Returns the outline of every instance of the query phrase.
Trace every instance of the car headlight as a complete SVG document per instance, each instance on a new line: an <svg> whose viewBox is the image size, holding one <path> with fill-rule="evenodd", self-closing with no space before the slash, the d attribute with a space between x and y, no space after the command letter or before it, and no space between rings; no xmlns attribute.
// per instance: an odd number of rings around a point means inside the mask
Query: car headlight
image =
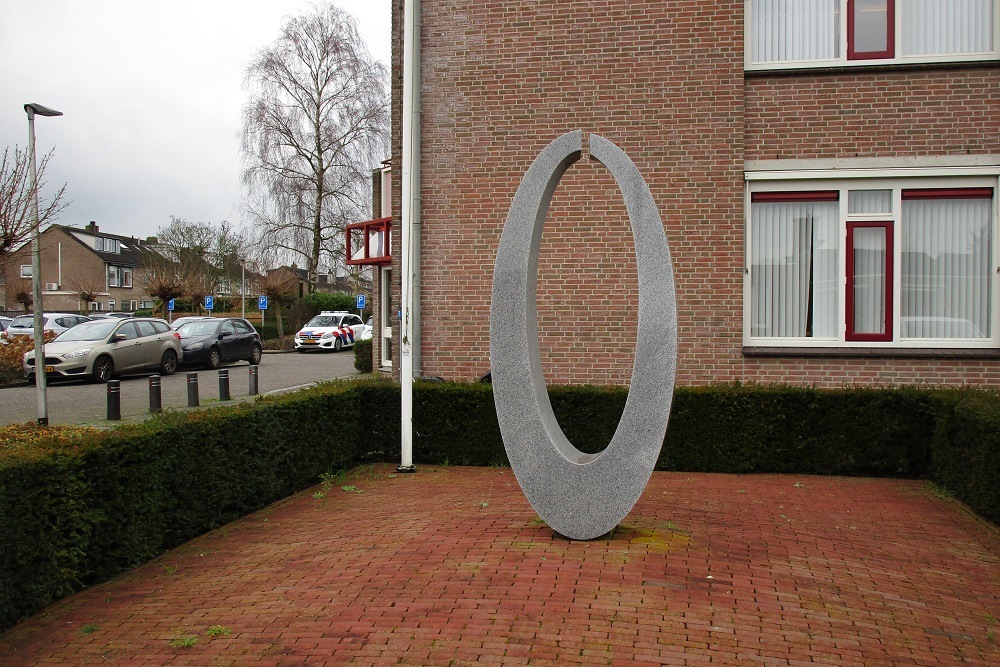
<svg viewBox="0 0 1000 667"><path fill-rule="evenodd" d="M186 350L194 351L199 350L204 348L204 342L196 342L184 348Z"/></svg>
<svg viewBox="0 0 1000 667"><path fill-rule="evenodd" d="M91 347L82 349L67 353L63 355L63 359L69 359L78 357L83 356L87 354L91 351Z"/></svg>
<svg viewBox="0 0 1000 667"><path fill-rule="evenodd" d="M322 335L322 339L328 339L335 336L335 334L333 333L327 332L329 333L325 333Z"/></svg>

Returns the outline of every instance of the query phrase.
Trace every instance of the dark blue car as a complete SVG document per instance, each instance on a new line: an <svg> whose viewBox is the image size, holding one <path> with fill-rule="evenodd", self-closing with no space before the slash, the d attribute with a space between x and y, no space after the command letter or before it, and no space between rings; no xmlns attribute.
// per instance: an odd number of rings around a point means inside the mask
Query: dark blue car
<svg viewBox="0 0 1000 667"><path fill-rule="evenodd" d="M205 318L185 323L175 330L180 335L183 352L183 365L201 365L209 369L218 369L221 363L235 361L246 360L252 365L259 365L262 354L262 346L259 334L249 322L241 318Z"/></svg>

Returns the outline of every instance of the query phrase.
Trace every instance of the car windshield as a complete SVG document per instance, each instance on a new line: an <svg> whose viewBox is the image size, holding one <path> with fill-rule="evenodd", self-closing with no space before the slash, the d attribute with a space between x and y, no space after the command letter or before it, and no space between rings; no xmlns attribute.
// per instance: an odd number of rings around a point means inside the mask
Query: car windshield
<svg viewBox="0 0 1000 667"><path fill-rule="evenodd" d="M24 328L27 327L33 327L33 315L23 315L15 317L9 326L12 327ZM43 316L43 322L46 320Z"/></svg>
<svg viewBox="0 0 1000 667"><path fill-rule="evenodd" d="M197 336L202 335L210 335L218 332L219 325L219 321L196 321L183 324L177 328L177 332L183 337Z"/></svg>
<svg viewBox="0 0 1000 667"><path fill-rule="evenodd" d="M111 332L119 323L117 320L95 320L93 321L83 322L62 333L53 342L94 341L101 340L107 337Z"/></svg>
<svg viewBox="0 0 1000 667"><path fill-rule="evenodd" d="M306 324L306 327L336 327L339 323L340 317L338 316L317 315Z"/></svg>

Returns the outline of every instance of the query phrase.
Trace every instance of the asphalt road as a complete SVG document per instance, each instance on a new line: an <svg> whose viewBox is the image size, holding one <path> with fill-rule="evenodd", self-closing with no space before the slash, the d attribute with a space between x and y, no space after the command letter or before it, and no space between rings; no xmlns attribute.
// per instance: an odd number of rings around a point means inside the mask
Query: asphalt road
<svg viewBox="0 0 1000 667"><path fill-rule="evenodd" d="M258 394L264 394L295 390L320 381L356 375L353 350L337 353L265 353L259 367ZM116 423L107 421L107 385L64 381L51 384L46 392L49 424L81 424L104 426ZM182 367L176 374L161 378L162 409L188 409L187 373L197 372L201 408L220 405L218 371ZM36 421L38 413L35 386L0 387L0 426L15 423ZM149 375L121 377L121 413L123 421L135 421L149 417ZM229 371L231 401L249 400L249 366L245 361L222 366Z"/></svg>

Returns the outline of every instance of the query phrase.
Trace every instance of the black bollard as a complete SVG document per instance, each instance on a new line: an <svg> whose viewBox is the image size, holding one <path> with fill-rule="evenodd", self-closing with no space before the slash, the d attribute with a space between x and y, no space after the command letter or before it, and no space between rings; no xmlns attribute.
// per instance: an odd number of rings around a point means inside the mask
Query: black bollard
<svg viewBox="0 0 1000 667"><path fill-rule="evenodd" d="M152 413L158 413L162 411L161 377L155 374L149 377L149 411Z"/></svg>
<svg viewBox="0 0 1000 667"><path fill-rule="evenodd" d="M188 407L197 407L200 405L199 398L198 375L197 373L188 373L187 376L188 402Z"/></svg>
<svg viewBox="0 0 1000 667"><path fill-rule="evenodd" d="M218 371L219 391L219 401L229 401L231 397L230 392L229 375L227 369L221 369Z"/></svg>
<svg viewBox="0 0 1000 667"><path fill-rule="evenodd" d="M253 396L258 394L258 381L259 367L255 365L251 365L249 368L249 395Z"/></svg>
<svg viewBox="0 0 1000 667"><path fill-rule="evenodd" d="M121 420L120 386L120 380L109 380L107 383L107 420Z"/></svg>

